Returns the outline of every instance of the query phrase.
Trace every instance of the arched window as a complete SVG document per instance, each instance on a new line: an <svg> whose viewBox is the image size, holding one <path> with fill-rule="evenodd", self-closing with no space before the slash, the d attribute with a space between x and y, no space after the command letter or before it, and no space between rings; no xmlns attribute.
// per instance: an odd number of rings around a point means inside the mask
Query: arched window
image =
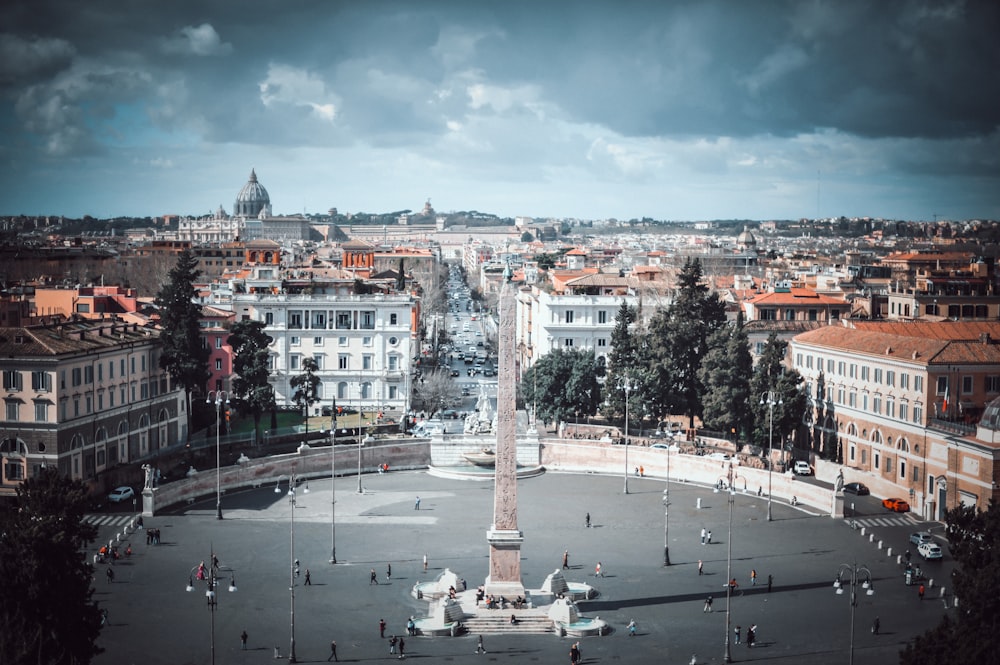
<svg viewBox="0 0 1000 665"><path fill-rule="evenodd" d="M909 452L909 446L907 441L905 437L900 437L896 443L896 449L905 452Z"/></svg>
<svg viewBox="0 0 1000 665"><path fill-rule="evenodd" d="M883 444L883 438L879 430L873 430L871 435L871 439L872 443L879 444Z"/></svg>
<svg viewBox="0 0 1000 665"><path fill-rule="evenodd" d="M348 399L348 382L339 382L337 386L337 399Z"/></svg>

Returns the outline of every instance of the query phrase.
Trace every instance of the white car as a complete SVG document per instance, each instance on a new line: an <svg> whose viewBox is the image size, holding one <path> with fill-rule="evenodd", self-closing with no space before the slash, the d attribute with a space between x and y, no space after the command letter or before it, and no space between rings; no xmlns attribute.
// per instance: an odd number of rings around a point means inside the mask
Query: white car
<svg viewBox="0 0 1000 665"><path fill-rule="evenodd" d="M812 475L812 470L809 464L805 461L800 460L794 462L793 469L793 473L797 475Z"/></svg>
<svg viewBox="0 0 1000 665"><path fill-rule="evenodd" d="M133 488L126 486L122 486L113 490L108 496L108 501L112 503L117 503L134 498L135 494Z"/></svg>
<svg viewBox="0 0 1000 665"><path fill-rule="evenodd" d="M917 552L926 560L943 559L943 553L941 547L932 542L928 542L922 544L917 547Z"/></svg>

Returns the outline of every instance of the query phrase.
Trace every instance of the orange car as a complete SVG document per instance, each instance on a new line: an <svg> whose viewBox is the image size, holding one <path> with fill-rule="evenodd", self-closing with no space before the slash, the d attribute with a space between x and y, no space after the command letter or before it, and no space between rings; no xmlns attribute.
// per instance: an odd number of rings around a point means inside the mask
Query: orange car
<svg viewBox="0 0 1000 665"><path fill-rule="evenodd" d="M882 500L882 505L888 510L901 513L910 511L909 504L905 500L898 498L887 498Z"/></svg>

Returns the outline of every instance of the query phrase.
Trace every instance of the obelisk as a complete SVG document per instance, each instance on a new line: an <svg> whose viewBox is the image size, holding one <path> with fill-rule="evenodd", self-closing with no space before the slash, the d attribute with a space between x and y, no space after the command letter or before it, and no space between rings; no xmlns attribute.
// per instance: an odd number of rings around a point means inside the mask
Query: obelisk
<svg viewBox="0 0 1000 665"><path fill-rule="evenodd" d="M492 526L487 533L490 555L489 574L485 581L485 593L512 599L524 595L520 566L520 549L524 537L517 525L517 474L515 331L515 292L511 281L513 272L508 262L500 292L499 303L497 418L495 461L494 513Z"/></svg>

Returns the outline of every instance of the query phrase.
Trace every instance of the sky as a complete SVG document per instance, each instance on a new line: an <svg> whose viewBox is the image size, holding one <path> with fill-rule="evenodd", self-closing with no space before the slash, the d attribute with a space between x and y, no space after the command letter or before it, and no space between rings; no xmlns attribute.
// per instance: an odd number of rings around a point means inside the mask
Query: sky
<svg viewBox="0 0 1000 665"><path fill-rule="evenodd" d="M222 205L229 213L252 168L269 193L274 214L419 210L428 199L438 212L476 210L511 217L662 220L779 219L868 216L895 219L1000 219L1000 3L990 0L830 0L524 1L150 0L9 0L0 6L0 215L142 216L207 214Z"/></svg>

